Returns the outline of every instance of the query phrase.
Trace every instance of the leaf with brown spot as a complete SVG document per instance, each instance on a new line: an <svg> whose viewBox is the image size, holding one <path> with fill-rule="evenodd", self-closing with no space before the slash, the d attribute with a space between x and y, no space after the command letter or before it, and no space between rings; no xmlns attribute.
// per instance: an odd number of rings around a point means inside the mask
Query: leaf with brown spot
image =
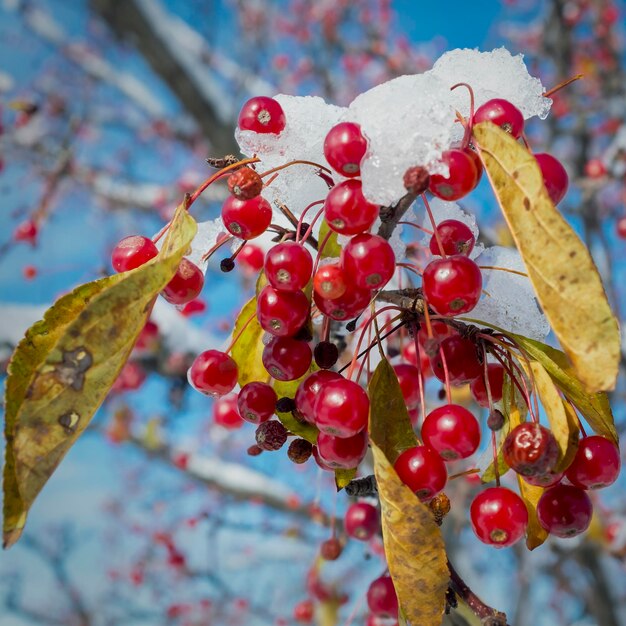
<svg viewBox="0 0 626 626"><path fill-rule="evenodd" d="M449 580L445 547L440 529L435 523L429 507L421 502L411 490L401 482L382 450L373 442L374 469L380 497L384 548L390 574L393 580L400 605L409 623L421 626L440 626L445 604L445 596Z"/></svg>
<svg viewBox="0 0 626 626"><path fill-rule="evenodd" d="M4 502L3 515L4 547L11 547L21 536L30 507L45 484L68 451L88 425L93 415L104 399L126 361L149 315L156 296L171 279L196 232L196 224L182 205L176 212L159 255L139 268L80 286L57 301L45 314L43 319L32 326L17 347L9 364L5 395L5 424L6 452L3 482Z"/></svg>
<svg viewBox="0 0 626 626"><path fill-rule="evenodd" d="M540 303L555 333L573 365L577 377L590 392L614 389L619 366L621 342L617 321L610 308L600 276L588 250L552 203L544 186L542 174L534 156L512 136L490 122L483 122L473 127L474 140L501 208L523 260Z"/></svg>
<svg viewBox="0 0 626 626"><path fill-rule="evenodd" d="M529 521L526 533L526 542L527 548L531 551L544 543L548 536L548 532L543 529L538 519L536 509L538 501L544 491L542 487L535 486L528 483L519 475L517 475L518 484L521 496L526 506L528 513Z"/></svg>

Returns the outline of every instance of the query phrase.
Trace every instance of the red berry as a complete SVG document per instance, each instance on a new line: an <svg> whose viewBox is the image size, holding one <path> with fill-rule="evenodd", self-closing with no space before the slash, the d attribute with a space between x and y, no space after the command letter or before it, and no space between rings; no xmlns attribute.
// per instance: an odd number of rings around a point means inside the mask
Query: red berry
<svg viewBox="0 0 626 626"><path fill-rule="evenodd" d="M324 206L325 217L329 227L334 231L346 235L356 235L369 229L379 215L379 207L365 199L362 190L362 183L358 180L346 180L332 188L327 195Z"/></svg>
<svg viewBox="0 0 626 626"><path fill-rule="evenodd" d="M239 393L237 401L238 410L242 418L249 422L257 424L267 421L274 414L277 400L277 394L271 386L265 383L259 382L250 382L243 387Z"/></svg>
<svg viewBox="0 0 626 626"><path fill-rule="evenodd" d="M264 255L262 250L257 246L248 242L237 256L237 260L242 267L248 272L254 274L259 272L264 267Z"/></svg>
<svg viewBox="0 0 626 626"><path fill-rule="evenodd" d="M266 285L259 294L257 298L257 317L262 328L273 335L289 337L295 335L306 322L309 314L310 304L303 291L278 291L270 285Z"/></svg>
<svg viewBox="0 0 626 626"><path fill-rule="evenodd" d="M431 358L431 367L434 374L440 381L445 382L445 371L441 354L442 350L448 371L449 382L453 385L462 385L480 376L483 370L483 365L480 361L476 347L472 341L459 335L454 335L443 340L440 344L439 349Z"/></svg>
<svg viewBox="0 0 626 626"><path fill-rule="evenodd" d="M315 422L314 402L322 386L330 381L342 379L341 375L327 370L321 370L311 374L300 383L297 390L294 398L297 409L305 420L311 423Z"/></svg>
<svg viewBox="0 0 626 626"><path fill-rule="evenodd" d="M313 446L312 455L315 460L317 465L322 469L326 471L334 472L334 468L330 467L321 457L318 450L317 446Z"/></svg>
<svg viewBox="0 0 626 626"><path fill-rule="evenodd" d="M478 538L484 543L497 547L507 547L513 545L525 534L528 523L528 511L523 501L517 494L510 490L502 487L492 487L481 492L474 499L470 508L470 518L473 529Z"/></svg>
<svg viewBox="0 0 626 626"><path fill-rule="evenodd" d="M120 372L112 387L112 391L118 392L138 390L144 382L146 378L146 373L143 367L138 363L134 361L128 361L124 366Z"/></svg>
<svg viewBox="0 0 626 626"><path fill-rule="evenodd" d="M135 349L140 350L149 350L154 348L158 340L159 328L157 324L151 320L148 320L145 324L140 333L135 344Z"/></svg>
<svg viewBox="0 0 626 626"><path fill-rule="evenodd" d="M317 449L320 459L329 467L333 469L351 469L356 468L363 459L367 451L367 442L368 440L366 431L362 431L352 436L346 437L340 437L331 435L324 432L319 432L317 440Z"/></svg>
<svg viewBox="0 0 626 626"><path fill-rule="evenodd" d="M482 274L476 263L464 255L457 255L432 260L424 270L422 288L427 301L440 315L453 316L469 312L475 307L480 298L482 290Z"/></svg>
<svg viewBox="0 0 626 626"><path fill-rule="evenodd" d="M556 158L549 154L544 153L534 155L540 168L546 189L551 200L556 205L562 200L566 193L568 188L569 182L568 174L562 164Z"/></svg>
<svg viewBox="0 0 626 626"><path fill-rule="evenodd" d="M204 275L198 266L187 259L183 257L174 276L160 294L171 304L182 305L195 299L202 290L204 283Z"/></svg>
<svg viewBox="0 0 626 626"><path fill-rule="evenodd" d="M320 266L317 270L313 280L314 291L323 299L335 299L341 297L345 292L347 288L347 280L343 270L339 262L333 262Z"/></svg>
<svg viewBox="0 0 626 626"><path fill-rule="evenodd" d="M517 426L509 433L504 442L502 449L504 460L514 471L524 476L534 476L547 473L553 470L558 459L559 449L555 438L551 431L536 422L525 422Z"/></svg>
<svg viewBox="0 0 626 626"><path fill-rule="evenodd" d="M271 223L272 215L272 210L269 202L260 195L247 200L240 200L230 195L223 204L221 213L223 222L227 230L233 235L242 239L248 240L259 236L265 232Z"/></svg>
<svg viewBox="0 0 626 626"><path fill-rule="evenodd" d="M304 624L309 624L313 621L314 615L314 605L312 601L307 599L300 602L294 607L293 616L295 621Z"/></svg>
<svg viewBox="0 0 626 626"><path fill-rule="evenodd" d="M346 277L362 289L381 289L391 278L395 270L395 255L391 245L380 236L364 233L353 237L342 251L341 261Z"/></svg>
<svg viewBox="0 0 626 626"><path fill-rule="evenodd" d="M626 216L624 216L619 219L617 223L616 230L618 237L622 239L626 239Z"/></svg>
<svg viewBox="0 0 626 626"><path fill-rule="evenodd" d="M503 391L504 369L501 365L493 363L487 366L487 373L492 402L497 402L501 400ZM470 383L470 389L473 397L479 406L489 408L489 403L485 381L484 370L482 374Z"/></svg>
<svg viewBox="0 0 626 626"><path fill-rule="evenodd" d="M449 170L448 176L444 176L440 174L431 174L429 188L432 194L444 200L450 201L462 198L475 188L479 180L479 172L473 157L464 150L458 149L445 150L442 154L441 161L448 166Z"/></svg>
<svg viewBox="0 0 626 626"><path fill-rule="evenodd" d="M240 130L249 130L257 133L268 134L266 133L280 134L285 127L286 123L286 118L283 110L280 104L272 98L263 96L258 96L250 99L244 104L239 114L238 121L238 126Z"/></svg>
<svg viewBox="0 0 626 626"><path fill-rule="evenodd" d="M445 461L467 458L472 455L478 447L480 442L480 428L478 422L471 412L459 405L453 404L447 404L433 410L427 415L422 426L421 434L425 445L439 453Z"/></svg>
<svg viewBox="0 0 626 626"><path fill-rule="evenodd" d="M421 501L425 502L431 499L444 488L447 481L447 471L441 456L426 446L417 446L406 450L397 458L394 467L401 481L413 491Z"/></svg>
<svg viewBox="0 0 626 626"><path fill-rule="evenodd" d="M34 246L39 232L38 224L32 219L28 219L18 224L14 231L13 238L16 241L23 241L29 243Z"/></svg>
<svg viewBox="0 0 626 626"><path fill-rule="evenodd" d="M553 486L560 482L564 474L563 472L549 472L545 474L541 474L534 476L524 476L523 479L528 483L535 486L539 486L545 488Z"/></svg>
<svg viewBox="0 0 626 626"><path fill-rule="evenodd" d="M328 133L324 142L324 154L331 167L340 174L347 177L354 177L360 175L360 163L366 152L367 146L367 141L363 136L359 125L351 122L345 122L335 125Z"/></svg>
<svg viewBox="0 0 626 626"><path fill-rule="evenodd" d="M158 249L151 239L137 235L124 238L117 244L113 250L111 259L112 265L116 272L123 272L131 270L141 266L158 255Z"/></svg>
<svg viewBox="0 0 626 626"><path fill-rule="evenodd" d="M313 261L311 255L303 245L293 242L284 242L277 244L268 251L264 264L265 274L270 284L277 290L292 291L297 291L305 288L311 277L313 266Z"/></svg>
<svg viewBox="0 0 626 626"><path fill-rule="evenodd" d="M197 390L208 395L217 396L225 395L231 391L237 383L238 370L237 365L231 357L225 353L217 350L207 350L196 357L188 372L188 379L191 385Z"/></svg>
<svg viewBox="0 0 626 626"><path fill-rule="evenodd" d="M567 470L566 475L572 484L583 489L597 489L606 487L614 483L619 474L621 466L620 452L618 447L610 440L601 436L595 435L585 437L580 441L578 449L573 461Z"/></svg>
<svg viewBox="0 0 626 626"><path fill-rule="evenodd" d="M357 287L353 284L349 282L343 295L337 298L333 299L322 298L318 292L314 292L314 301L319 310L333 320L343 321L353 319L362 313L369 304L371 299L371 291L368 289L362 289Z"/></svg>
<svg viewBox="0 0 626 626"><path fill-rule="evenodd" d="M410 364L416 366L418 365L416 344L413 339L409 339L403 347L401 354L402 358ZM420 344L419 349L419 369L423 377L426 378L432 376L432 372L430 364L430 359Z"/></svg>
<svg viewBox="0 0 626 626"><path fill-rule="evenodd" d="M449 219L439 223L436 228L439 239L433 234L429 243L430 251L435 255L441 255L441 249L439 245L440 240L443 250L446 255L455 255L459 254L468 256L473 249L475 242L475 238L470 228L465 224L457 220Z"/></svg>
<svg viewBox="0 0 626 626"><path fill-rule="evenodd" d="M322 384L314 403L315 423L321 432L338 437L351 437L366 428L369 414L369 399L365 390L356 383L343 377L339 379L327 381Z"/></svg>
<svg viewBox="0 0 626 626"><path fill-rule="evenodd" d="M476 110L473 119L473 123L477 124L481 122L489 121L497 125L517 139L521 136L524 128L524 117L520 110L507 100L503 99L493 99L486 102Z"/></svg>
<svg viewBox="0 0 626 626"><path fill-rule="evenodd" d="M237 404L237 394L230 394L219 398L215 402L213 408L213 417L215 424L228 429L239 429L244 423L238 411Z"/></svg>
<svg viewBox="0 0 626 626"><path fill-rule="evenodd" d="M230 174L227 181L228 188L232 195L241 200L245 200L253 198L257 196L261 193L263 186L263 181L258 173L250 167L243 167Z"/></svg>
<svg viewBox="0 0 626 626"><path fill-rule="evenodd" d="M367 592L367 603L370 611L377 616L386 616L396 618L398 611L398 601L394 585L391 577L387 575L383 575L372 582Z"/></svg>
<svg viewBox="0 0 626 626"><path fill-rule="evenodd" d="M265 347L263 351L262 358L263 365L272 378L283 381L294 380L304 375L311 365L312 359L312 353L308 343L289 337L274 337Z"/></svg>
<svg viewBox="0 0 626 626"><path fill-rule="evenodd" d="M28 265L24 267L22 271L23 275L26 280L31 280L35 278L37 276L38 272L36 267L32 265Z"/></svg>
<svg viewBox="0 0 626 626"><path fill-rule="evenodd" d="M420 373L417 367L409 364L398 364L393 366L394 371L398 380L407 410L414 409L420 405L420 392L419 379Z"/></svg>
<svg viewBox="0 0 626 626"><path fill-rule="evenodd" d="M425 348L427 353L433 348L438 349L439 344L445 339L451 336L458 334L456 330L445 322L438 320L431 320L431 330L432 336L429 337L428 333L428 329L426 325L421 326L418 332L418 341Z"/></svg>
<svg viewBox="0 0 626 626"><path fill-rule="evenodd" d="M559 484L544 491L537 504L537 514L539 521L543 528L553 535L563 538L573 537L583 532L589 527L593 512L591 500L583 489L574 486Z"/></svg>
<svg viewBox="0 0 626 626"><path fill-rule="evenodd" d="M607 171L605 166L601 159L596 158L588 161L585 165L584 171L586 176L593 179L600 178L606 175Z"/></svg>
<svg viewBox="0 0 626 626"><path fill-rule="evenodd" d="M339 539L332 537L322 543L320 547L320 556L325 560L330 561L334 561L338 559L341 555L343 551L343 546Z"/></svg>
<svg viewBox="0 0 626 626"><path fill-rule="evenodd" d="M365 502L358 502L351 505L346 512L344 519L344 528L348 536L361 541L368 541L378 532L380 527L379 514L377 508Z"/></svg>

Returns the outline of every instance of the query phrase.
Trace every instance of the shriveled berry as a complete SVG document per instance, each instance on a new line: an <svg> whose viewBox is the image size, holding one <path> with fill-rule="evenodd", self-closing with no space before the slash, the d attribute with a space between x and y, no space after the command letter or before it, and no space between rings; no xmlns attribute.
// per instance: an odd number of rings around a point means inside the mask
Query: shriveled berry
<svg viewBox="0 0 626 626"><path fill-rule="evenodd" d="M289 337L274 337L265 347L263 351L262 358L263 365L272 378L283 381L294 380L304 375L311 365L312 359L312 352L307 342L302 341Z"/></svg>
<svg viewBox="0 0 626 626"><path fill-rule="evenodd" d="M403 183L406 190L415 195L420 195L425 192L428 188L430 180L430 176L427 170L421 166L416 166L408 168L403 176Z"/></svg>
<svg viewBox="0 0 626 626"><path fill-rule="evenodd" d="M414 492L421 501L427 502L444 488L447 481L447 472L444 462L439 454L425 446L417 446L406 450L399 456L394 465L395 470L400 480Z"/></svg>
<svg viewBox="0 0 626 626"><path fill-rule="evenodd" d="M369 610L374 614L378 616L385 616L395 618L398 612L398 601L393 581L389 575L383 575L372 582L367 592L367 602Z"/></svg>
<svg viewBox="0 0 626 626"><path fill-rule="evenodd" d="M151 239L138 235L123 238L113 249L111 259L112 265L116 272L123 272L131 270L141 266L158 255L158 249Z"/></svg>
<svg viewBox="0 0 626 626"><path fill-rule="evenodd" d="M343 551L343 547L339 539L333 537L321 543L320 550L320 554L323 559L328 561L332 561L337 560Z"/></svg>
<svg viewBox="0 0 626 626"><path fill-rule="evenodd" d="M332 188L327 195L324 206L325 218L330 228L334 231L344 235L355 235L365 231L371 227L378 216L379 210L378 206L365 199L362 190L362 184L360 180L346 180Z"/></svg>
<svg viewBox="0 0 626 626"><path fill-rule="evenodd" d="M240 428L244 423L238 411L236 394L229 394L216 399L213 406L213 417L215 424L231 430Z"/></svg>
<svg viewBox="0 0 626 626"><path fill-rule="evenodd" d="M579 443L579 447L573 461L566 471L566 475L572 484L584 489L598 489L606 487L614 483L619 475L621 464L619 447L607 438L597 435L584 437Z"/></svg>
<svg viewBox="0 0 626 626"><path fill-rule="evenodd" d="M444 460L448 461L470 457L476 450L480 442L480 428L477 420L469 411L460 405L452 404L447 404L433 410L427 415L422 426L421 434L425 445L439 453Z"/></svg>
<svg viewBox="0 0 626 626"><path fill-rule="evenodd" d="M391 278L395 270L395 255L391 246L386 240L379 236L366 233L362 233L353 237L343 249L341 256L341 263L347 278L352 281L361 289L381 289Z"/></svg>
<svg viewBox="0 0 626 626"><path fill-rule="evenodd" d="M245 200L253 198L257 196L261 193L263 186L263 182L260 176L256 171L249 167L242 167L231 174L228 178L227 183L230 193L237 198L241 200Z"/></svg>
<svg viewBox="0 0 626 626"><path fill-rule="evenodd" d="M334 126L328 133L324 142L324 154L326 159L333 169L343 176L350 177L360 176L360 163L365 155L367 147L367 142L362 133L359 125L352 122L343 122Z"/></svg>
<svg viewBox="0 0 626 626"><path fill-rule="evenodd" d="M277 394L271 386L265 383L259 382L250 382L245 385L238 394L238 409L242 418L249 422L257 424L269 420L275 411L277 399Z"/></svg>
<svg viewBox="0 0 626 626"><path fill-rule="evenodd" d="M312 453L312 444L304 439L294 439L290 444L288 450L288 458L293 462L297 464L305 463L310 457Z"/></svg>
<svg viewBox="0 0 626 626"><path fill-rule="evenodd" d="M283 291L298 291L305 288L311 277L313 266L313 261L310 253L302 244L289 241L276 244L266 254L264 266L265 274L270 284L275 289Z"/></svg>
<svg viewBox="0 0 626 626"><path fill-rule="evenodd" d="M475 497L470 508L470 518L473 529L478 538L484 543L498 548L511 546L524 536L528 523L528 512L526 506L521 498L511 490L501 487L493 487L484 490Z"/></svg>
<svg viewBox="0 0 626 626"><path fill-rule="evenodd" d="M259 425L256 430L255 434L257 445L263 450L277 450L281 448L287 440L288 432L281 422L274 420L270 420Z"/></svg>
<svg viewBox="0 0 626 626"><path fill-rule="evenodd" d="M348 536L361 541L368 541L379 531L380 527L379 514L377 508L368 503L362 502L358 502L350 505L346 512L344 519L344 528Z"/></svg>
<svg viewBox="0 0 626 626"><path fill-rule="evenodd" d="M198 355L195 359L188 372L188 379L193 388L208 395L218 396L230 393L237 383L238 370L237 365L233 359L225 353L217 350L207 350Z"/></svg>
<svg viewBox="0 0 626 626"><path fill-rule="evenodd" d="M475 242L475 238L470 228L462 222L450 218L439 223L436 228L438 237L433 233L429 245L431 253L435 255L441 255L442 248L445 255L455 255L459 254L467 256L473 250ZM441 241L441 249L439 244Z"/></svg>
<svg viewBox="0 0 626 626"><path fill-rule="evenodd" d="M257 445L253 445L248 447L247 452L248 455L253 457L258 456L264 451Z"/></svg>
<svg viewBox="0 0 626 626"><path fill-rule="evenodd" d="M351 437L364 429L367 425L370 404L367 394L363 388L354 381L341 377L337 379L324 381L321 385L314 402L314 415L315 423L321 432L338 437Z"/></svg>
<svg viewBox="0 0 626 626"><path fill-rule="evenodd" d="M271 133L274 134L280 134L285 127L286 123L286 118L283 110L279 102L272 98L264 96L258 96L250 99L243 105L238 117L238 126L240 130L248 130L263 134Z"/></svg>
<svg viewBox="0 0 626 626"><path fill-rule="evenodd" d="M564 538L573 537L585 531L589 527L593 512L593 508L590 498L584 490L575 486L559 484L544 491L537 504L537 516L542 527L553 535Z"/></svg>
<svg viewBox="0 0 626 626"><path fill-rule="evenodd" d="M272 215L272 210L268 201L260 195L246 200L241 200L230 195L223 204L221 214L224 225L231 234L239 238L247 240L256 238L265 232L271 223Z"/></svg>
<svg viewBox="0 0 626 626"><path fill-rule="evenodd" d="M492 409L489 414L487 421L487 425L490 430L495 431L499 431L503 427L505 420L503 413L497 409Z"/></svg>
<svg viewBox="0 0 626 626"><path fill-rule="evenodd" d="M195 299L200 293L204 285L204 275L198 266L187 259L183 257L174 276L166 286L161 293L165 300L176 305L183 305Z"/></svg>
<svg viewBox="0 0 626 626"><path fill-rule="evenodd" d="M303 291L280 291L275 289L270 285L266 285L257 296L257 316L260 326L266 331L275 336L284 337L293 337L305 323L309 314L310 304Z"/></svg>
<svg viewBox="0 0 626 626"><path fill-rule="evenodd" d="M486 102L475 111L472 123L477 124L481 122L489 121L499 126L514 137L519 138L523 132L524 126L524 117L520 110L510 102L504 99L496 98Z"/></svg>
<svg viewBox="0 0 626 626"><path fill-rule="evenodd" d="M525 422L515 427L505 439L502 450L505 461L514 471L524 476L534 476L547 473L553 470L558 459L559 451L558 445L554 436L550 430L535 422Z"/></svg>
<svg viewBox="0 0 626 626"><path fill-rule="evenodd" d="M504 376L504 368L499 364L493 363L487 365L487 374L492 402L497 402L502 399ZM489 408L489 400L485 380L485 375L483 370L483 374L472 381L470 385L470 390L474 399L480 407Z"/></svg>

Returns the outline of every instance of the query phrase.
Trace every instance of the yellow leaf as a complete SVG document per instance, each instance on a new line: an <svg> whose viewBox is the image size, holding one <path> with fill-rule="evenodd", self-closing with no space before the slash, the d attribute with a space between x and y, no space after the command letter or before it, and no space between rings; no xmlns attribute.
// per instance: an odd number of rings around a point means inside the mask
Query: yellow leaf
<svg viewBox="0 0 626 626"><path fill-rule="evenodd" d="M335 482L337 491L339 491L348 485L355 477L357 472L356 468L350 469L335 469Z"/></svg>
<svg viewBox="0 0 626 626"><path fill-rule="evenodd" d="M323 219L320 228L318 239L320 250L320 258L339 257L341 253L341 246L337 243L338 236L336 232L331 231L325 219ZM328 239L322 248L322 244L328 235Z"/></svg>
<svg viewBox="0 0 626 626"><path fill-rule="evenodd" d="M612 440L617 444L618 438L610 405L607 395L601 392L593 393L587 392L581 383L572 373L572 369L565 354L558 350L540 342L518 335L508 334L527 354L530 358L539 362L545 369L555 384L580 412L595 432Z"/></svg>
<svg viewBox="0 0 626 626"><path fill-rule="evenodd" d="M473 127L474 137L487 173L542 307L557 337L573 364L577 376L589 392L614 389L620 358L620 336L617 322L611 310L598 272L588 250L552 203L545 189L541 172L536 160L528 150L509 134L490 122L484 122Z"/></svg>
<svg viewBox="0 0 626 626"><path fill-rule="evenodd" d="M441 626L449 577L445 547L440 529L435 523L429 507L421 502L400 480L381 449L373 441L374 468L381 504L383 540L388 566L398 597L399 603L409 623L421 626Z"/></svg>
<svg viewBox="0 0 626 626"><path fill-rule="evenodd" d="M578 446L579 430L575 415L571 416L571 406L569 414L557 389L549 375L538 361L531 361L529 364L537 391L539 397L547 415L551 430L557 442L559 449L559 459L555 471L561 471L568 466L576 452Z"/></svg>
<svg viewBox="0 0 626 626"><path fill-rule="evenodd" d="M368 393L370 400L370 410L369 429L370 437L381 449L392 464L402 451L417 445L416 438L410 420L398 380L392 367L387 360L383 358L376 368L368 387Z"/></svg>
<svg viewBox="0 0 626 626"><path fill-rule="evenodd" d="M233 331L233 337L237 337L241 333L231 351L231 355L238 367L238 382L241 387L250 382L257 381L269 381L269 375L262 363L262 356L264 347L262 340L264 332L260 325L256 316L257 301L255 296L245 304L237 317Z"/></svg>
<svg viewBox="0 0 626 626"><path fill-rule="evenodd" d="M102 402L126 361L149 315L156 297L173 276L196 231L196 223L181 205L174 217L161 251L157 257L137 269L82 285L56 302L46 313L43 319L30 328L12 356L6 384L5 414L6 457L3 486L4 498L4 547L10 547L19 539L32 503L65 455L88 425L93 415Z"/></svg>
<svg viewBox="0 0 626 626"><path fill-rule="evenodd" d="M529 521L526 533L526 544L529 550L533 550L543 544L548 537L548 533L543 528L539 522L537 515L536 509L538 501L543 493L543 488L529 484L519 475L517 477L520 493L528 512Z"/></svg>

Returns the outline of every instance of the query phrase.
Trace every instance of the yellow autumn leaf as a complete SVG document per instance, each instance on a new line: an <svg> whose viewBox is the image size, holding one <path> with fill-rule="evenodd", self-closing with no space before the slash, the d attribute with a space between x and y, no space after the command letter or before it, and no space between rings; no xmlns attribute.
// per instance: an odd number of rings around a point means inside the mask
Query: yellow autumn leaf
<svg viewBox="0 0 626 626"><path fill-rule="evenodd" d="M233 337L238 337L230 352L238 367L238 382L241 387L250 382L257 381L269 381L269 375L262 362L262 357L264 346L262 340L264 332L260 325L256 316L257 300L254 296L242 308L236 320L233 331Z"/></svg>
<svg viewBox="0 0 626 626"><path fill-rule="evenodd" d="M566 411L566 406L550 376L538 361L530 361L529 366L539 398L545 410L551 429L559 448L559 458L555 471L563 471L570 463L578 448L579 430L575 415L572 416L570 406L570 412Z"/></svg>
<svg viewBox="0 0 626 626"><path fill-rule="evenodd" d="M528 513L529 521L526 533L526 544L529 550L533 550L543 544L548 536L548 532L540 525L537 515L536 509L539 499L543 493L543 488L529 484L519 475L517 476L520 494L526 506Z"/></svg>
<svg viewBox="0 0 626 626"><path fill-rule="evenodd" d="M499 203L523 260L540 303L555 333L573 365L578 378L590 392L614 389L620 357L620 336L617 321L610 308L599 274L588 250L552 203L545 189L541 172L533 155L512 136L490 122L484 122L473 127L474 140Z"/></svg>
<svg viewBox="0 0 626 626"><path fill-rule="evenodd" d="M320 258L340 257L341 252L341 247L338 243L338 236L336 232L331 231L325 219L323 219L319 230L318 241L320 248Z"/></svg>
<svg viewBox="0 0 626 626"><path fill-rule="evenodd" d="M445 604L445 596L449 580L445 547L440 529L435 523L429 507L421 502L411 490L401 482L382 450L372 441L374 468L379 494L381 507L383 540L389 571L394 583L400 605L409 623L421 626L440 626Z"/></svg>
<svg viewBox="0 0 626 626"><path fill-rule="evenodd" d="M3 514L4 547L10 547L20 538L32 503L65 455L88 425L93 415L102 402L126 361L151 311L155 298L173 276L196 231L196 224L182 205L176 212L159 255L139 268L83 285L61 298L46 313L43 319L31 327L16 349L9 364L5 396L5 419L6 453L3 482L4 503Z"/></svg>

